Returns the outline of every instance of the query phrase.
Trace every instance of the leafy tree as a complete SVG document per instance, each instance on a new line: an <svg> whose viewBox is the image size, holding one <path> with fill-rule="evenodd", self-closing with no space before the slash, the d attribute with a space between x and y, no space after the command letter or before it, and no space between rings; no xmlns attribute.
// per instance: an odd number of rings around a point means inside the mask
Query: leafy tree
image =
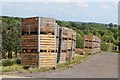
<svg viewBox="0 0 120 80"><path fill-rule="evenodd" d="M8 53L8 58L11 59L12 59L12 52L15 51L17 52L19 50L20 46L19 47L20 39L20 19L19 18L7 17L3 17L2 20L2 30L3 28L2 33L2 41L3 53L9 52Z"/></svg>
<svg viewBox="0 0 120 80"><path fill-rule="evenodd" d="M114 27L113 23L109 23L109 27L111 28Z"/></svg>

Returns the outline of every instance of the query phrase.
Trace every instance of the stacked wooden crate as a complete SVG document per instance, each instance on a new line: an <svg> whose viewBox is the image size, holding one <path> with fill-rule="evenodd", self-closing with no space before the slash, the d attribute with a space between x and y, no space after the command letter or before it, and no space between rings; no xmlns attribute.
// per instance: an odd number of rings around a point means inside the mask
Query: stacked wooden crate
<svg viewBox="0 0 120 80"><path fill-rule="evenodd" d="M67 59L67 61L73 59L75 54L76 39L76 32L74 30L64 27L59 27L59 49L58 56L58 60L60 63L64 63Z"/></svg>
<svg viewBox="0 0 120 80"><path fill-rule="evenodd" d="M74 59L75 53L76 40L76 32L74 30L70 29L68 29L68 47L67 56L67 60L69 60Z"/></svg>
<svg viewBox="0 0 120 80"><path fill-rule="evenodd" d="M22 64L26 66L37 67L41 68L42 67L47 68L56 67L56 60L57 56L56 49L56 31L55 20L50 18L40 17L42 18L38 17L33 17L29 18L23 18L22 21L22 33L21 37L22 45L21 43L22 57Z"/></svg>
<svg viewBox="0 0 120 80"><path fill-rule="evenodd" d="M55 35L56 31L55 20L54 19L41 17L40 22L40 34L41 32L40 37L40 65L38 66L43 67L47 67L45 68L50 67L56 67L57 54L56 51L56 42L55 44L56 40L55 42L56 38L56 33Z"/></svg>
<svg viewBox="0 0 120 80"><path fill-rule="evenodd" d="M37 50L38 50L38 34L37 36L38 32L37 34L38 30L38 23L37 25L38 21L38 18L36 17L32 18L23 18L22 21L22 26L21 24L22 28L21 42L22 50L22 64L25 65L34 67L38 67L38 56L39 54Z"/></svg>
<svg viewBox="0 0 120 80"><path fill-rule="evenodd" d="M23 18L22 21L21 29L22 31L21 40L21 44L22 60L22 64L26 66L37 67L42 68L47 68L56 67L56 63L58 62L63 63L67 60L70 60L74 58L75 51L76 33L74 30L68 28L62 27L59 26L55 21L55 19L42 17L32 17L30 18Z"/></svg>
<svg viewBox="0 0 120 80"><path fill-rule="evenodd" d="M59 35L59 48L60 46L59 50L60 48L59 52L61 52L57 54L60 54L60 63L64 63L66 61L67 49L68 45L67 47L68 39L67 40L68 32L68 28L62 27L58 27L60 28Z"/></svg>
<svg viewBox="0 0 120 80"><path fill-rule="evenodd" d="M84 47L84 51L89 54L93 54L101 51L100 48L100 38L96 36L92 35L94 34L88 34L90 35L85 35Z"/></svg>

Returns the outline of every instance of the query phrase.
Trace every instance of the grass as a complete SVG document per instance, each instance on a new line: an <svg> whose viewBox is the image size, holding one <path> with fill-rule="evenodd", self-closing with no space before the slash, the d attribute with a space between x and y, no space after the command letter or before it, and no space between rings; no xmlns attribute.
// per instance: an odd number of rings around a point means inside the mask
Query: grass
<svg viewBox="0 0 120 80"><path fill-rule="evenodd" d="M15 65L7 66L0 66L0 72L8 72L17 71L21 73L24 72L31 72L29 73L36 72L44 72L53 70L55 69L49 68L39 68L41 69L37 68L30 68L27 70L23 69L23 66L22 65L14 64ZM57 64L56 70L57 68L59 70L60 69L72 67L72 66L81 62L83 62L81 61L85 59L89 56L87 55L82 56L84 55L80 55L76 54L74 60L70 61L66 61L65 63L61 63Z"/></svg>
<svg viewBox="0 0 120 80"><path fill-rule="evenodd" d="M85 60L88 56L89 55L80 55L76 54L74 60L70 61L66 61L65 63L61 63L57 64L57 69L60 69L72 67L72 66L81 62L83 61L81 60Z"/></svg>
<svg viewBox="0 0 120 80"><path fill-rule="evenodd" d="M4 66L6 67L0 66L0 72L8 72L15 71L19 71L23 70L22 66L18 65L14 65L10 66Z"/></svg>
<svg viewBox="0 0 120 80"><path fill-rule="evenodd" d="M120 51L113 50L113 51L111 52L120 53Z"/></svg>

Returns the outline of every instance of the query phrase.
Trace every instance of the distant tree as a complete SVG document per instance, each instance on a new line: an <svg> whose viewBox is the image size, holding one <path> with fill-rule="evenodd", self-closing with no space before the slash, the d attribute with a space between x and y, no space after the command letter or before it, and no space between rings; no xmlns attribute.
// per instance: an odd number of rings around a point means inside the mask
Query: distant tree
<svg viewBox="0 0 120 80"><path fill-rule="evenodd" d="M116 24L114 24L114 27L118 27L118 25Z"/></svg>
<svg viewBox="0 0 120 80"><path fill-rule="evenodd" d="M111 28L114 27L113 23L109 23L109 27Z"/></svg>

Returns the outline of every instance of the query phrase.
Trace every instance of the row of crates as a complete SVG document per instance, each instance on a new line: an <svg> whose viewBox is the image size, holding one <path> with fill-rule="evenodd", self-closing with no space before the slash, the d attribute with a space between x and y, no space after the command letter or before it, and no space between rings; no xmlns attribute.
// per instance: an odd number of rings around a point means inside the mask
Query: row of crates
<svg viewBox="0 0 120 80"><path fill-rule="evenodd" d="M61 62L65 62L66 60L71 60L74 56L73 54L75 50L75 48L76 34L74 30L67 28L61 27L54 21L56 20L52 18L40 17L32 17L28 18L23 18L21 24L21 47L22 59L22 63L24 66L28 66L42 68L51 68L56 67L56 64ZM69 56L69 59L68 58Z"/></svg>

